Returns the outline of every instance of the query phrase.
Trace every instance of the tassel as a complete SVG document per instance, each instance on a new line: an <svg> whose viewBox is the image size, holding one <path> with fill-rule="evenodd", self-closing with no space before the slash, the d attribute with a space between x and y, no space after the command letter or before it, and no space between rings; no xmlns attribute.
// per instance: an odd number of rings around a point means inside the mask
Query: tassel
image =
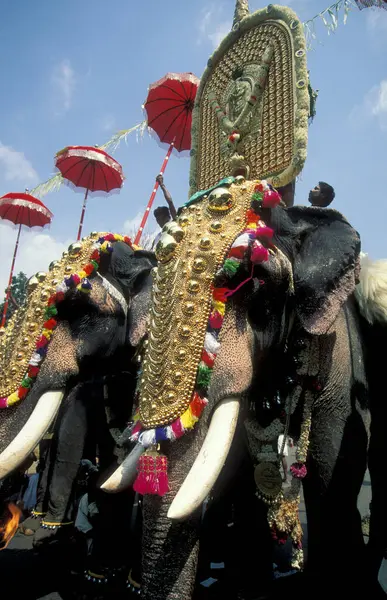
<svg viewBox="0 0 387 600"><path fill-rule="evenodd" d="M141 495L149 494L163 496L169 491L169 485L167 473L167 468L168 462L166 456L159 454L158 450L155 448L148 450L140 457L138 465L138 476L132 488Z"/></svg>
<svg viewBox="0 0 387 600"><path fill-rule="evenodd" d="M268 250L259 242L255 241L252 245L251 255L250 259L253 264L264 262L268 260L269 256Z"/></svg>

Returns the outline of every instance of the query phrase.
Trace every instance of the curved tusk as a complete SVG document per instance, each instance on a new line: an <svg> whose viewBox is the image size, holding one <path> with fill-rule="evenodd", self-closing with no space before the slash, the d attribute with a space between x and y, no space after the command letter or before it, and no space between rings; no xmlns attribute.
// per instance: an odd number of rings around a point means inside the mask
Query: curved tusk
<svg viewBox="0 0 387 600"><path fill-rule="evenodd" d="M137 464L140 457L145 450L145 449L141 444L137 444L121 464L107 480L100 486L102 490L108 493L118 493L128 488L133 482L137 473Z"/></svg>
<svg viewBox="0 0 387 600"><path fill-rule="evenodd" d="M5 477L21 464L35 448L48 430L58 411L64 396L64 391L50 391L44 393L39 399L35 407L28 420L16 436L0 455L0 479Z"/></svg>
<svg viewBox="0 0 387 600"><path fill-rule="evenodd" d="M220 402L213 414L206 437L199 453L189 473L175 497L168 511L168 518L175 520L185 519L193 513L202 503L209 494L218 477L225 462L233 440L239 414L240 402L238 398L229 398Z"/></svg>

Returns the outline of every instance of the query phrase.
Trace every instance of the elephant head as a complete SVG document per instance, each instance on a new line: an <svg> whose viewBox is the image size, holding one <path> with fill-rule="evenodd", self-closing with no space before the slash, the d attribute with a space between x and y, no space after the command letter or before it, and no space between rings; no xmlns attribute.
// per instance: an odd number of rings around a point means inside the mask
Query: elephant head
<svg viewBox="0 0 387 600"><path fill-rule="evenodd" d="M80 382L87 380L91 373L102 372L108 362L114 362L115 353L127 343L127 327L132 299L141 287L142 281L154 266L153 254L133 249L129 238L110 234L92 234L81 243L73 244L60 260L51 263L49 274L39 273L31 281L27 305L18 311L8 326L2 341L1 387L0 434L0 480L16 468L34 448L50 426L61 405L71 394L71 390ZM147 308L143 302L142 307L145 315Z"/></svg>

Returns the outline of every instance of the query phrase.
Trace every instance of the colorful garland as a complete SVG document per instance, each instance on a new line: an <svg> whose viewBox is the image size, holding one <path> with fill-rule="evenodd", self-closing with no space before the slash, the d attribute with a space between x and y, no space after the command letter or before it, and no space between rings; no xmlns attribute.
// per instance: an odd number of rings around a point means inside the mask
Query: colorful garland
<svg viewBox="0 0 387 600"><path fill-rule="evenodd" d="M139 408L134 414L131 440L139 443L146 448L151 448L140 457L138 467L138 476L134 484L134 490L141 494L156 494L162 496L168 491L167 464L167 458L159 454L155 448L159 442L167 440L173 441L181 437L195 426L208 402L207 397L215 360L220 348L218 337L223 324L227 300L233 294L252 278L252 275L233 289L226 287L212 287L212 307L207 326L202 354L197 373L195 386L191 402L185 412L177 419L169 425L148 429L143 429L140 419ZM260 218L258 211L261 207L271 208L280 203L282 197L265 181L257 181L255 186L250 209L246 213L247 224L245 229L236 239L233 243L218 275L223 275L228 279L233 278L239 270L242 262L249 251L252 265L268 260L269 254L268 249L257 239L270 240L273 235L273 230L266 226Z"/></svg>
<svg viewBox="0 0 387 600"><path fill-rule="evenodd" d="M92 287L89 279L99 268L101 253L107 253L112 252L113 248L111 244L113 242L121 241L133 248L131 240L128 236L123 236L116 234L108 233L107 235L100 237L94 246L93 251L87 264L79 271L64 278L62 282L57 285L55 293L50 296L48 300L44 315L45 320L42 331L36 342L35 348L28 365L28 370L17 391L12 393L7 397L0 398L0 408L7 408L17 403L26 397L37 377L48 349L48 345L54 330L58 324L56 317L58 312L57 307L63 300L67 291L74 288L84 293L89 293Z"/></svg>

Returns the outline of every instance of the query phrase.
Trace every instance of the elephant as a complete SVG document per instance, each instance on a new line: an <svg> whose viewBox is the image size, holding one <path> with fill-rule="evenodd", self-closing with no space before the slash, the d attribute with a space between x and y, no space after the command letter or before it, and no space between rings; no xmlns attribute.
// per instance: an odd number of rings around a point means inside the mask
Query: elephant
<svg viewBox="0 0 387 600"><path fill-rule="evenodd" d="M295 206L287 208L259 208L260 219L274 231L266 260L252 264L252 249L242 259L243 274L231 276L226 285L234 292L227 303L223 326L219 336L220 348L217 354L207 395L208 403L194 428L175 441L157 441L168 460L169 491L164 495L147 494L143 501L142 594L145 599L186 599L192 597L195 580L200 532L201 506L215 484L220 472L231 482L239 471L239 462L229 455L231 444L241 444L249 454L249 468L243 468L246 481L237 483L246 493L245 505L250 509L249 517L253 520L267 514L267 508L253 492L254 469L262 460L256 438L279 416L283 417L290 400L297 406L289 417L288 432L301 445L304 408L311 396L309 447L306 459L307 476L302 481L307 511L309 540L307 569L313 585L317 583L327 591L341 587L358 591L360 586L376 585L365 568L366 556L357 501L366 468L370 429L369 389L365 364L364 321L354 294L360 271L360 237L337 210ZM243 558L250 541L253 545L266 544L265 570L270 568L270 531L261 524L249 529L245 516L244 543L238 546L240 593L255 596L254 584L243 570ZM102 486L108 493L122 490L133 481L143 448L139 442L119 468ZM198 214L203 215L212 196L200 195L179 213L178 224L183 227ZM139 337L136 331L147 317L137 296L132 301L133 326L130 335ZM179 302L170 296L168 305L171 323ZM257 565L252 579L271 580ZM199 265L189 249L187 264ZM161 262L172 259L160 253ZM239 511L243 514L243 501L239 500ZM262 540L253 537L258 530ZM215 285L225 286L225 279Z"/></svg>
<svg viewBox="0 0 387 600"><path fill-rule="evenodd" d="M24 457L40 440L55 416L54 434L38 487L38 501L35 513L42 521L42 526L36 531L34 542L37 548L56 538L63 539L67 524L74 523L74 488L81 460L88 452L93 461L98 454L102 471L117 460L115 445L130 416L137 374L136 347L129 342L127 334L131 318L130 304L135 294L143 294L143 281L155 264L154 254L134 249L122 241L117 241L109 247L110 252L101 255L98 273L91 277L92 289L85 295L76 289L70 289L58 305L57 326L53 332L43 364L29 393L21 402L0 412L0 473L3 478L16 467ZM110 519L118 513L129 522L133 493L125 493L122 497L110 498L103 495L101 506ZM118 544L108 544L106 540L114 534L115 527L109 527L106 517L105 540L111 564L114 560L112 548L118 548ZM99 238L98 234L91 234L89 241L93 243ZM78 254L84 252L78 244L75 249ZM65 264L72 263L66 254L64 258ZM147 298L143 296L145 310ZM75 252L72 246L68 253Z"/></svg>

